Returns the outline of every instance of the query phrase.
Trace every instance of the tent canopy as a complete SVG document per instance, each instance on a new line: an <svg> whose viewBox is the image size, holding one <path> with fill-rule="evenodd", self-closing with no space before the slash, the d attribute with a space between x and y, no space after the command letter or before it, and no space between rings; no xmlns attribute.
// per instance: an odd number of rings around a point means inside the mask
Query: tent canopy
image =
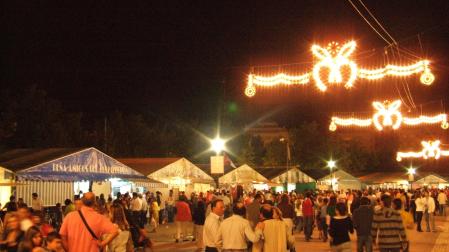
<svg viewBox="0 0 449 252"><path fill-rule="evenodd" d="M240 183L244 184L249 183L269 183L270 181L259 173L256 170L245 164L233 170L219 178L219 183L222 184L227 184Z"/></svg>
<svg viewBox="0 0 449 252"><path fill-rule="evenodd" d="M315 180L297 168L295 167L291 168L287 171L285 171L277 176L269 179L272 180L270 181L277 183L312 183L317 181Z"/></svg>
<svg viewBox="0 0 449 252"><path fill-rule="evenodd" d="M169 164L163 167L161 167L157 170L148 175L149 178L163 182L173 180L173 179L178 180L182 180L187 181L193 183L210 183L214 184L215 183L214 179L198 167L185 158L181 158L176 161Z"/></svg>
<svg viewBox="0 0 449 252"><path fill-rule="evenodd" d="M148 180L145 176L102 152L94 148L73 149L55 148L49 149L20 149L4 153L0 155L0 166L14 171L19 180L34 180L57 181L74 181L87 180L100 181L112 178L118 178L134 180Z"/></svg>

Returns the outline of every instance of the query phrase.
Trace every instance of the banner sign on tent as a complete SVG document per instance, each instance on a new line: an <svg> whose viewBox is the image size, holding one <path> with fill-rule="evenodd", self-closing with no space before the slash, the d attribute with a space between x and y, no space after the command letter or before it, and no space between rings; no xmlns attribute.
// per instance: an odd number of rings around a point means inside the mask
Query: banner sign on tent
<svg viewBox="0 0 449 252"><path fill-rule="evenodd" d="M211 156L211 174L223 174L224 172L224 156Z"/></svg>
<svg viewBox="0 0 449 252"><path fill-rule="evenodd" d="M34 180L68 180L72 181L81 180L103 180L115 177L125 179L146 179L145 176L94 148L89 148L42 164L17 172L18 178Z"/></svg>

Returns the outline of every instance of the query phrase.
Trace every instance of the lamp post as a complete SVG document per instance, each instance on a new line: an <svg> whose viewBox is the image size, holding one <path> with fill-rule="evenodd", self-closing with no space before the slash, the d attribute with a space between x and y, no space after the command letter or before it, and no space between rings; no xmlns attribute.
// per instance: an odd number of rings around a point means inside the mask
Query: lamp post
<svg viewBox="0 0 449 252"><path fill-rule="evenodd" d="M223 174L224 172L224 156L220 154L226 149L226 145L225 147L226 142L223 138L222 140L218 134L215 138L210 140L210 150L215 152L217 154L214 156L212 155L210 159L211 161L211 174ZM219 186L218 179L216 181L217 187Z"/></svg>
<svg viewBox="0 0 449 252"><path fill-rule="evenodd" d="M327 161L327 166L330 170L331 180L331 189L333 192L333 185L334 181L333 174L333 170L336 166L336 161L335 161L331 159L332 160Z"/></svg>
<svg viewBox="0 0 449 252"><path fill-rule="evenodd" d="M286 185L286 190L288 194L288 181L289 161L290 157L289 152L290 152L289 147L289 143L287 138L282 137L282 138L278 139L281 140L279 141L284 143L285 141L286 147L286 183L285 181Z"/></svg>
<svg viewBox="0 0 449 252"><path fill-rule="evenodd" d="M219 156L221 152L225 149L225 140L221 139L219 136L215 136L217 137L211 140L210 141L211 146L211 150L215 152L217 156Z"/></svg>
<svg viewBox="0 0 449 252"><path fill-rule="evenodd" d="M414 176L416 173L416 168L415 168L412 166L410 166L407 170L408 178L410 186L410 191L412 188L412 183L414 180Z"/></svg>

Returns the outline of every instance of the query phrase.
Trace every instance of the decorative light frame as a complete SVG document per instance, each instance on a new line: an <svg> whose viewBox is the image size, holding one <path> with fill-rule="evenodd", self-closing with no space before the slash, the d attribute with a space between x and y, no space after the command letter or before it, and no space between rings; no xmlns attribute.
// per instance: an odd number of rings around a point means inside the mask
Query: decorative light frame
<svg viewBox="0 0 449 252"><path fill-rule="evenodd" d="M377 130L382 131L386 127L390 127L394 130L399 129L402 124L410 126L414 126L422 124L435 124L440 123L443 129L449 129L448 117L447 114L440 114L433 116L429 116L421 115L421 116L412 118L403 116L400 110L401 102L399 99L392 102L386 101L382 102L374 101L372 104L376 111L371 118L367 119L354 118L354 117L343 118L335 116L331 118L331 122L329 126L329 131L336 131L338 126L346 126L369 127L374 125Z"/></svg>
<svg viewBox="0 0 449 252"><path fill-rule="evenodd" d="M396 160L400 163L403 159L416 158L421 158L426 160L430 158L437 160L442 156L449 156L449 150L442 150L440 147L440 140L435 140L437 141L421 141L421 145L423 146L422 150L419 152L397 152Z"/></svg>
<svg viewBox="0 0 449 252"><path fill-rule="evenodd" d="M375 69L367 69L359 68L354 61L350 59L350 55L356 50L356 41L349 41L340 47L338 43L334 42L328 44L327 48L323 48L318 45L313 45L311 48L313 54L319 61L313 67L311 72L298 75L290 75L282 72L272 76L268 76L249 74L247 85L245 89L245 94L249 97L253 97L256 93L256 87L271 87L281 85L306 85L313 79L317 88L323 92L327 90L327 85L322 79L320 72L322 68L328 68L330 71L327 79L327 83L332 84L339 84L343 83L348 90L352 87L357 78L369 80L369 81L378 80L388 76L393 76L402 77L411 75L421 73L420 80L423 85L431 85L436 77L431 73L428 60L422 60L406 66L392 65L387 65L381 68ZM349 67L350 71L348 79L344 83L341 70L343 66Z"/></svg>

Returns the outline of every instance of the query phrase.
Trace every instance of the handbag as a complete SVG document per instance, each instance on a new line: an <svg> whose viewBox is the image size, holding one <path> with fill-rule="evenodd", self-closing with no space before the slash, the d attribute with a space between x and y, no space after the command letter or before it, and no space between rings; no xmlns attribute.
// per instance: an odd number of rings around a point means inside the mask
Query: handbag
<svg viewBox="0 0 449 252"><path fill-rule="evenodd" d="M78 212L85 226L93 238L97 241L99 241L99 239L90 227L84 217L81 211L79 209ZM101 249L100 247L99 250L100 252L103 251L102 247Z"/></svg>

